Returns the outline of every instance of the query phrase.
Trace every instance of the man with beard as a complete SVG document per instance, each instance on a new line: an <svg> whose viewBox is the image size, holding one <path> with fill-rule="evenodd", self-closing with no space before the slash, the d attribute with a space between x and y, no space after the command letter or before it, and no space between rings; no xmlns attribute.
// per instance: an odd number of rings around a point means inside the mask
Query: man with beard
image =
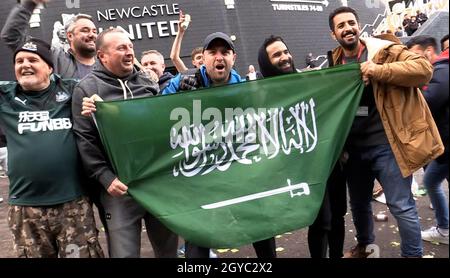
<svg viewBox="0 0 450 278"><path fill-rule="evenodd" d="M325 258L327 254L328 245L329 247L329 258L339 258L343 256L343 249L345 234L345 223L344 217L347 211L346 202L346 191L345 178L339 161L334 168L328 180L324 199L321 208L317 217L313 224L309 227L308 234L308 247L312 258ZM258 53L258 60L260 68L264 77L269 77L298 72L295 68L292 56L287 46L281 37L275 36L271 36L265 40Z"/></svg>
<svg viewBox="0 0 450 278"><path fill-rule="evenodd" d="M162 94L171 94L176 93L182 90L195 90L199 88L239 83L244 81L233 68L236 58L235 47L229 36L221 32L216 32L207 36L204 42L203 53L204 64L199 69L193 70L189 70L173 78ZM276 258L275 239L271 238L253 243L254 248L258 258ZM209 258L209 248L197 246L189 242L186 242L186 258Z"/></svg>
<svg viewBox="0 0 450 278"><path fill-rule="evenodd" d="M91 71L95 62L96 49L95 48L95 43L97 36L97 30L89 15L79 14L70 19L65 26L66 35L69 42L70 47L67 52L61 47L54 47L51 49L54 66L54 72L64 78L70 78L81 79ZM27 39L27 31L29 27L29 21L33 11L38 4L46 3L51 0L26 0L15 6L10 13L1 32L1 37L5 44L13 50L24 43Z"/></svg>
<svg viewBox="0 0 450 278"><path fill-rule="evenodd" d="M259 50L258 57L258 61L261 72L264 77L270 77L290 73L301 72L295 68L292 56L290 52L282 38L277 36L271 36L265 40L263 44Z"/></svg>
<svg viewBox="0 0 450 278"><path fill-rule="evenodd" d="M125 99L139 97L148 97L156 95L159 91L158 85L148 77L145 73L137 71L134 65L134 54L133 45L126 33L120 29L108 29L99 35L96 44L99 63L93 71L89 74L75 86L72 107L74 122L74 130L77 137L77 142L81 157L89 176L99 182L102 186L101 197L100 199L105 210L109 235L109 257L118 258L130 257L135 258L140 257L142 222L144 220L148 236L153 248L156 257L176 257L178 236L168 229L127 194L128 187L119 180L108 159L93 119L89 117L82 116L82 100L90 100L93 105L94 94L105 100Z"/></svg>
<svg viewBox="0 0 450 278"><path fill-rule="evenodd" d="M361 63L361 76L366 86L354 121L345 145L348 156L345 166L352 213L358 244L343 256L349 258L358 258L374 257L378 256L376 248L369 251L375 240L372 208L371 203L374 179L378 180L383 188L389 209L397 221L401 240L401 256L406 257L421 257L423 253L420 224L416 207L411 190L412 174L427 163L441 155L444 149L438 130L426 102L418 88L429 82L432 74L432 65L423 57L408 51L404 45L390 41L373 38L360 39L360 29L358 15L354 9L347 7L340 7L332 12L329 17L331 36L341 45L332 51L330 64L344 64L354 62Z"/></svg>

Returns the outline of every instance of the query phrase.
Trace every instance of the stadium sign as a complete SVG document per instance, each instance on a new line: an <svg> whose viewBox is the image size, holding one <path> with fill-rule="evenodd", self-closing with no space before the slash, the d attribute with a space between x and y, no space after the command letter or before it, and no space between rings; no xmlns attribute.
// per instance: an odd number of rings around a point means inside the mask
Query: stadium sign
<svg viewBox="0 0 450 278"><path fill-rule="evenodd" d="M272 7L274 11L290 11L313 12L322 12L324 11L324 7L328 7L329 3L327 0L322 1L312 0L270 0L271 3L272 1Z"/></svg>

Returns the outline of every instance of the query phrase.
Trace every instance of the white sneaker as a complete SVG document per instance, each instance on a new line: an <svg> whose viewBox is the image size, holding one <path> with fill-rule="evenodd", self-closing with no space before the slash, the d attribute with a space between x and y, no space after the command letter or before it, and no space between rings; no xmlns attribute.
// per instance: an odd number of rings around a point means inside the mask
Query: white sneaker
<svg viewBox="0 0 450 278"><path fill-rule="evenodd" d="M3 198L1 196L0 199L0 203L3 202Z"/></svg>
<svg viewBox="0 0 450 278"><path fill-rule="evenodd" d="M449 244L449 240L448 229L440 229L437 227L432 227L427 230L421 232L422 240L432 242L438 242L444 244Z"/></svg>
<svg viewBox="0 0 450 278"><path fill-rule="evenodd" d="M209 257L210 258L218 258L218 255L211 249L210 248Z"/></svg>

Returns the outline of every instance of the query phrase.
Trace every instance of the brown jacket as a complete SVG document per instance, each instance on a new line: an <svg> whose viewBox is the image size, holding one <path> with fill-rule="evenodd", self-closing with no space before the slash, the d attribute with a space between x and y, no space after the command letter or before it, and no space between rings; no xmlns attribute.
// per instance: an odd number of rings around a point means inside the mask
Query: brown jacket
<svg viewBox="0 0 450 278"><path fill-rule="evenodd" d="M406 46L389 41L372 38L361 39L368 49L368 59L379 65L371 81L373 88L376 105L378 110L388 139L402 174L406 178L444 152L444 147L437 128L427 104L418 88L428 83L432 76L432 65L423 57L408 51ZM339 64L343 53L342 47L333 50L333 58L334 64Z"/></svg>

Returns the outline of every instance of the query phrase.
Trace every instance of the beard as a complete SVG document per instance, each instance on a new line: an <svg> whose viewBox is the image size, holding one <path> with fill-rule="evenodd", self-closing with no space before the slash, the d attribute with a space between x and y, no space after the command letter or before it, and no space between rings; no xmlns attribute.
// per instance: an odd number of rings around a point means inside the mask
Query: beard
<svg viewBox="0 0 450 278"><path fill-rule="evenodd" d="M74 45L74 47L77 53L81 56L87 58L91 58L95 56L96 55L96 51L95 47L87 46L89 45L82 43L84 42L75 42Z"/></svg>
<svg viewBox="0 0 450 278"><path fill-rule="evenodd" d="M359 41L359 34L358 34L354 32L347 32L346 34L342 34L342 36L339 40L338 38L338 43L345 49L349 51L351 51L355 50L358 45ZM347 42L344 37L349 34L349 33L354 35L355 38L353 42Z"/></svg>
<svg viewBox="0 0 450 278"><path fill-rule="evenodd" d="M294 64L291 58L288 59L290 60L280 62L277 67L275 67L279 75L284 74L292 73L296 72L296 70L294 66ZM290 67L289 68L285 68L282 66L286 63L289 63L290 65Z"/></svg>

